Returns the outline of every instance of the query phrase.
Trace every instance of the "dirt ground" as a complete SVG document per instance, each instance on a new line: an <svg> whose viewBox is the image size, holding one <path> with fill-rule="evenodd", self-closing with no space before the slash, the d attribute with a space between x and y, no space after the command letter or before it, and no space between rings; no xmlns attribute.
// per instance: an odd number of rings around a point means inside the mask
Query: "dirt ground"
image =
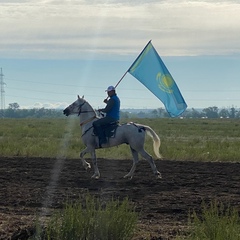
<svg viewBox="0 0 240 240"><path fill-rule="evenodd" d="M178 232L186 230L189 210L194 209L199 212L203 201L208 202L212 200L218 200L224 203L240 208L240 163L211 163L156 160L157 169L162 173L162 179L155 179L148 163L143 160L139 162L134 178L130 180L123 179L124 175L131 169L132 160L115 160L99 159L98 161L101 178L97 180L90 179L94 170L86 172L83 168L80 160L64 159L20 158L0 158L0 240L10 239L17 230L27 228L33 224L33 220L38 216L49 215L52 209L62 208L67 199L76 200L83 193L88 192L106 198L118 197L121 199L127 196L133 201L139 214L139 228L134 239L172 239Z"/></svg>

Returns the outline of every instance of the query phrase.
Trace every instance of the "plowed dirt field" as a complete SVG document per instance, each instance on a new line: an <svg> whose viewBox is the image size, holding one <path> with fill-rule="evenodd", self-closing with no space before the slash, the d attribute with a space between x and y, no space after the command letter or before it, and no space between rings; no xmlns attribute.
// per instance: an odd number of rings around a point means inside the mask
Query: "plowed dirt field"
<svg viewBox="0 0 240 240"><path fill-rule="evenodd" d="M88 191L92 194L111 199L113 197L121 199L128 196L134 203L139 214L139 228L134 239L173 239L177 232L186 230L189 210L194 209L199 212L203 201L208 203L212 200L218 200L226 204L240 208L240 163L224 163L156 160L157 169L162 173L162 179L155 179L148 163L143 160L139 162L136 172L132 180L123 179L124 175L131 169L132 160L119 160L99 159L98 162L101 178L97 180L91 179L94 170L86 172L83 168L80 160L66 159L20 158L14 158L0 158L0 239L10 239L17 230L27 228L32 225L36 216L47 215L54 209L62 208L67 199L74 200L78 199L81 194ZM22 240L27 238L22 230Z"/></svg>

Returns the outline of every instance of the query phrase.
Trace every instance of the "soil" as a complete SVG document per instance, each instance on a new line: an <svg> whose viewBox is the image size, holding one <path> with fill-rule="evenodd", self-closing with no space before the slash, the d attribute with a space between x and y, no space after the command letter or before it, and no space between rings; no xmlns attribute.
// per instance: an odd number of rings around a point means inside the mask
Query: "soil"
<svg viewBox="0 0 240 240"><path fill-rule="evenodd" d="M131 169L132 160L119 160L99 159L98 162L101 178L97 180L91 179L94 170L86 172L83 168L80 160L71 159L19 158L0 158L0 239L27 239L36 216L49 216L52 210L62 208L68 199L75 200L88 191L92 194L111 199L112 197L122 199L128 197L135 204L139 217L138 229L133 239L156 239L162 240L173 239L177 233L187 231L187 226L189 211L193 210L200 211L203 200L207 203L216 200L228 205L236 207L240 210L240 163L229 163L178 161L156 160L157 169L162 173L162 179L156 179L153 174L148 163L143 160L140 161L134 176L132 180L127 180L122 177Z"/></svg>

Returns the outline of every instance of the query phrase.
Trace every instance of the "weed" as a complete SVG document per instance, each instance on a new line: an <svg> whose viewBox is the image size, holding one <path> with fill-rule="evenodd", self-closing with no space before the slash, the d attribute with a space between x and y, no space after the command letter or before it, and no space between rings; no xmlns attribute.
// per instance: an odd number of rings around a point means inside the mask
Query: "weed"
<svg viewBox="0 0 240 240"><path fill-rule="evenodd" d="M127 198L120 202L119 200L113 200L106 202L102 201L99 198L93 197L88 194L86 197L84 202L78 201L74 203L67 203L63 211L56 212L49 220L45 229L44 233L41 233L42 239L47 240L86 240L84 239L93 240L97 239L100 240L112 239L117 240L127 240L132 238L137 222L138 217ZM31 239L38 239L40 234L38 232L38 236L31 237Z"/></svg>
<svg viewBox="0 0 240 240"><path fill-rule="evenodd" d="M202 210L201 214L197 214L194 210L189 217L189 225L190 233L186 236L188 237L178 236L177 239L178 240L184 239L187 240L240 240L240 218L238 212L236 208L229 207L225 207L222 203L219 203L216 201L210 203L210 206L207 206L204 202L202 206Z"/></svg>

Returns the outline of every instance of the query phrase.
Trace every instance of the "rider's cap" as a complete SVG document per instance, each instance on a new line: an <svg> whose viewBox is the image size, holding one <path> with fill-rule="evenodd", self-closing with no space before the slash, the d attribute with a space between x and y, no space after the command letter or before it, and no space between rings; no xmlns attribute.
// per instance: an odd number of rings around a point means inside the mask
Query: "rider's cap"
<svg viewBox="0 0 240 240"><path fill-rule="evenodd" d="M113 86L109 86L106 91L108 92L116 89L115 88L114 86Z"/></svg>

